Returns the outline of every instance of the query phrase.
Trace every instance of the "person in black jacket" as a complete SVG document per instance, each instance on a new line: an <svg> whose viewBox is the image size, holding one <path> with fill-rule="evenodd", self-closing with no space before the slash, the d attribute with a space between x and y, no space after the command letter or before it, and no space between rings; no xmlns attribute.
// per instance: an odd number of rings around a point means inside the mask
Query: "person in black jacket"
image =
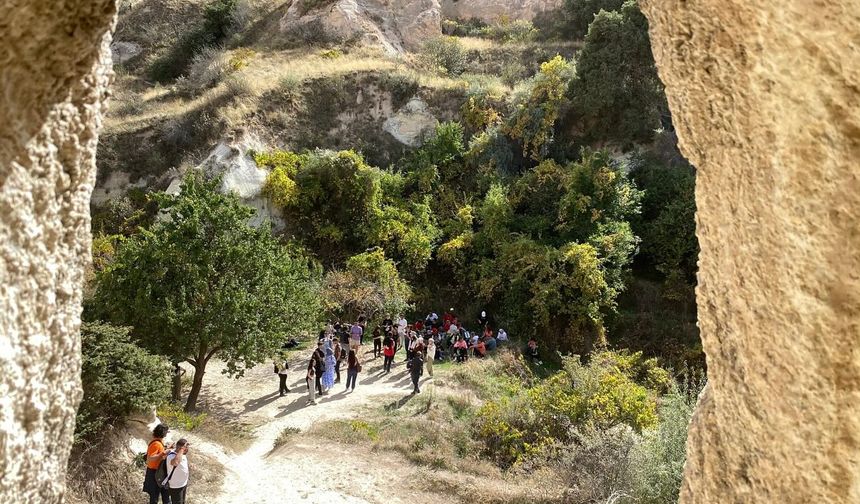
<svg viewBox="0 0 860 504"><path fill-rule="evenodd" d="M419 384L420 378L423 374L424 363L423 358L423 353L420 351L415 351L409 363L409 369L412 381L414 387L413 394L420 393Z"/></svg>
<svg viewBox="0 0 860 504"><path fill-rule="evenodd" d="M325 359L324 342L319 340L317 349L314 353L312 358L314 362L315 374L315 385L318 393L321 397L324 393L321 382L322 376L325 371Z"/></svg>

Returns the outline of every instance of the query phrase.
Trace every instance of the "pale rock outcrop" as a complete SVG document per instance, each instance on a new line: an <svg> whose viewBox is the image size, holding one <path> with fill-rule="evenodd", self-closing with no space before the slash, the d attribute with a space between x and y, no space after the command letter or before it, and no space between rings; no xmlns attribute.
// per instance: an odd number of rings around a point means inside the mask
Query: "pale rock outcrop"
<svg viewBox="0 0 860 504"><path fill-rule="evenodd" d="M221 177L221 192L236 194L243 203L257 210L256 214L249 223L253 226L259 226L266 220L271 221L274 231L284 228L284 222L280 212L262 192L268 173L265 169L258 167L251 155L251 151L264 151L264 147L254 136L246 135L234 140L224 140L218 144L197 168L205 173L207 177ZM176 177L165 191L169 194L178 194L181 187L181 177Z"/></svg>
<svg viewBox="0 0 860 504"><path fill-rule="evenodd" d="M700 400L690 431L681 503L860 503L860 225L860 49L860 20L857 1L810 2L805 0L770 2L742 0L648 0L641 2L648 17L656 61L666 88L682 151L697 168L698 239L701 246L698 298L700 328L708 363L709 385Z"/></svg>
<svg viewBox="0 0 860 504"><path fill-rule="evenodd" d="M400 142L408 146L415 147L420 146L428 135L433 132L438 123L436 117L430 112L426 103L416 96L383 123L383 129Z"/></svg>
<svg viewBox="0 0 860 504"><path fill-rule="evenodd" d="M381 48L390 55L398 55L408 50L417 50L425 41L441 35L441 7L438 0L338 0L320 8L305 12L303 2L294 2L281 21L281 30L285 33L302 30L315 23L331 38L341 40L357 40L364 44Z"/></svg>
<svg viewBox="0 0 860 504"><path fill-rule="evenodd" d="M114 64L122 64L137 56L143 51L139 44L133 42L115 41L111 45L112 60Z"/></svg>
<svg viewBox="0 0 860 504"><path fill-rule="evenodd" d="M110 79L110 30L115 20L115 3L110 0L59 2L52 0L5 0L0 18L0 371L0 498L5 502L50 504L62 502L67 461L72 443L76 408L80 399L80 322L84 269L90 260L90 237L89 199L95 180L95 156L100 124Z"/></svg>
<svg viewBox="0 0 860 504"><path fill-rule="evenodd" d="M558 9L564 5L564 0L442 0L442 14L445 19L458 19L462 20L479 19L488 23L494 22L503 17L512 20L534 20L538 15Z"/></svg>

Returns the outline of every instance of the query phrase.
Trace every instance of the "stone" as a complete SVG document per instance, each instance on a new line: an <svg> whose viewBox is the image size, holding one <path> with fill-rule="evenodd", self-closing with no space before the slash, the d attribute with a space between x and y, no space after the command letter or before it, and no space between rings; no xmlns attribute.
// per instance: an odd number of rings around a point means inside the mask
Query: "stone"
<svg viewBox="0 0 860 504"><path fill-rule="evenodd" d="M112 0L57 2L53 0L5 0L0 19L0 370L0 497L3 501L48 504L63 502L67 462L73 440L76 409L80 400L80 324L84 271L91 259L89 201L95 180L95 157L101 120L112 74L109 45L117 8Z"/></svg>
<svg viewBox="0 0 860 504"><path fill-rule="evenodd" d="M137 56L143 51L139 44L133 42L115 41L111 45L112 60L114 64L122 64L132 59Z"/></svg>
<svg viewBox="0 0 860 504"><path fill-rule="evenodd" d="M400 142L411 147L419 147L428 135L432 133L438 124L436 117L430 112L426 103L416 96L383 123L383 130L387 132Z"/></svg>
<svg viewBox="0 0 860 504"><path fill-rule="evenodd" d="M565 0L442 0L442 14L445 19L457 19L461 20L478 19L487 23L493 23L503 17L512 20L533 20L541 14L557 10L563 6Z"/></svg>
<svg viewBox="0 0 860 504"><path fill-rule="evenodd" d="M196 168L203 171L207 177L221 177L221 191L225 193L235 193L243 203L257 210L256 214L248 223L253 226L258 226L267 220L272 221L273 231L283 229L284 223L281 213L262 192L269 171L257 166L250 152L265 150L264 146L252 135L244 135L235 140L224 139L212 150L207 158ZM169 194L178 194L181 188L181 176L177 176L170 184L166 191Z"/></svg>
<svg viewBox="0 0 860 504"><path fill-rule="evenodd" d="M394 56L419 49L423 43L432 38L441 36L441 7L438 0L338 0L330 4L305 13L302 2L294 2L288 9L281 21L281 31L287 34L304 30L315 24L323 30L327 37L340 41L355 40L369 46L379 47L388 54Z"/></svg>
<svg viewBox="0 0 860 504"><path fill-rule="evenodd" d="M643 0L658 69L666 89L682 152L697 168L697 232L701 248L697 294L701 335L708 365L709 384L701 398L691 425L681 502L686 504L739 503L860 503L860 246L860 73L860 22L855 1L812 2L805 0L766 2L739 0Z"/></svg>

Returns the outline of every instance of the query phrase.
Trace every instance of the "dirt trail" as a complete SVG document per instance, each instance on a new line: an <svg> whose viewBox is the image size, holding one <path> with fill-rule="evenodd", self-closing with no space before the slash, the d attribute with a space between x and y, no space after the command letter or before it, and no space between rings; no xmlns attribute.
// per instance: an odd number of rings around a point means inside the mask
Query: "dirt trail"
<svg viewBox="0 0 860 504"><path fill-rule="evenodd" d="M285 428L292 427L305 431L318 422L334 419L360 417L362 408L379 405L405 397L411 392L411 385L403 363L398 363L390 375L381 375L381 359L366 361L355 391L344 392L346 372L342 370L342 382L335 385L327 395L317 398L318 405L306 406L307 390L304 379L305 360L292 362L289 383L291 393L279 398L277 391L278 381L269 363L250 369L242 379L235 380L222 375L220 363L212 362L205 378L202 399L211 411L225 412L224 423L238 422L258 425L253 433L253 443L244 451L237 454L230 453L217 443L192 433L188 434L193 449L214 457L226 467L226 474L219 496L210 502L217 504L256 504L305 502L330 504L345 503L351 504L405 502L414 503L431 502L432 495L400 490L394 496L391 488L404 474L398 457L388 461L376 454L360 453L353 447L336 446L317 436L295 435L285 447L272 454L274 441ZM425 375L422 388L433 388Z"/></svg>

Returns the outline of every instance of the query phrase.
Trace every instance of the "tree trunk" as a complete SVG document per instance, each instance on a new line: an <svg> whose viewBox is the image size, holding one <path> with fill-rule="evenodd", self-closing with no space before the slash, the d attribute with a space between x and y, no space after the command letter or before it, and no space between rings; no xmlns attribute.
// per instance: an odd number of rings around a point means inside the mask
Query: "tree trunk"
<svg viewBox="0 0 860 504"><path fill-rule="evenodd" d="M177 401L181 400L182 378L182 373L178 373L174 372L172 379L173 380L172 389L172 400Z"/></svg>
<svg viewBox="0 0 860 504"><path fill-rule="evenodd" d="M193 375L192 385L185 407L185 411L193 411L196 409L196 405L200 391L202 387L203 377L205 371L206 361L201 358L195 366L194 377Z"/></svg>

